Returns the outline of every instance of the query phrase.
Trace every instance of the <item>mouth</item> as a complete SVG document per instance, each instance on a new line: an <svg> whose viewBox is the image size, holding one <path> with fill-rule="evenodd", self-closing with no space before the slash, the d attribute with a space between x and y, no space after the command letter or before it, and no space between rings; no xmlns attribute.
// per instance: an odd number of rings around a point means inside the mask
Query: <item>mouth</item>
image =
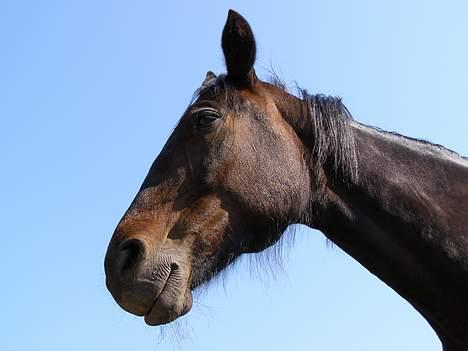
<svg viewBox="0 0 468 351"><path fill-rule="evenodd" d="M192 294L188 284L183 284L184 279L182 279L183 275L180 266L177 264L171 264L171 271L167 278L161 291L154 300L150 308L144 316L144 320L147 325L155 326L169 323L191 311L193 301Z"/></svg>

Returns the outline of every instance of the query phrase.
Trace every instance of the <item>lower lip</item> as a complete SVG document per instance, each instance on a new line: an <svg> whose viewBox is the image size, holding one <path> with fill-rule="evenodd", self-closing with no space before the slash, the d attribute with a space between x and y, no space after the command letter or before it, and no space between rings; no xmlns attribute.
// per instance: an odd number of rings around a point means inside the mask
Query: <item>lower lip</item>
<svg viewBox="0 0 468 351"><path fill-rule="evenodd" d="M178 318L186 314L191 310L193 301L191 292L189 290L185 293L184 298L183 307L180 311L176 312L170 311L169 310L165 311L161 311L163 315L163 319L159 318L154 319L150 317L157 317L157 311L154 311L155 308L158 308L157 304L159 299L156 299L150 309L147 313L144 318L146 324L152 326L160 325L169 323Z"/></svg>

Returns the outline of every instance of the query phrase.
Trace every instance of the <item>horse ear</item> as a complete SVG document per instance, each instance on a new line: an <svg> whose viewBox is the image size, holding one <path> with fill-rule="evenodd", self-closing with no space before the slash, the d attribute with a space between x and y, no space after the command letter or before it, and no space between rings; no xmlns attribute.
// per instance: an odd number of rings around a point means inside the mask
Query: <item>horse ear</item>
<svg viewBox="0 0 468 351"><path fill-rule="evenodd" d="M217 78L216 74L211 71L208 71L206 74L205 80L203 81L202 86L202 87L206 87L210 85L213 81L217 79Z"/></svg>
<svg viewBox="0 0 468 351"><path fill-rule="evenodd" d="M240 83L253 83L256 79L253 67L256 55L256 47L254 35L247 21L239 14L233 10L229 10L228 17L222 33L222 47L225 59L228 79Z"/></svg>

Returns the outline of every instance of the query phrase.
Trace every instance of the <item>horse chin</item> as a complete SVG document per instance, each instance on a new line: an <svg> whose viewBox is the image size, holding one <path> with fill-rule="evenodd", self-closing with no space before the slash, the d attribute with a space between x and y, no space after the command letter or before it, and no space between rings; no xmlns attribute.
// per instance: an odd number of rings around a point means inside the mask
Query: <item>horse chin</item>
<svg viewBox="0 0 468 351"><path fill-rule="evenodd" d="M192 307L192 292L187 288L184 294L178 293L171 288L167 286L155 300L151 308L145 316L144 320L147 325L154 326L165 324L169 323L189 312Z"/></svg>

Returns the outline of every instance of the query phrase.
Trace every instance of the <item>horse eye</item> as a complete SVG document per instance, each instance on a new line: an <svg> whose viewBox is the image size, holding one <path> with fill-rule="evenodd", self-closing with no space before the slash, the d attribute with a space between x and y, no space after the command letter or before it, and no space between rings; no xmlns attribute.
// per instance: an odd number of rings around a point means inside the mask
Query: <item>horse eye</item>
<svg viewBox="0 0 468 351"><path fill-rule="evenodd" d="M203 109L205 110L198 111L196 114L196 125L197 129L202 129L207 127L220 118L221 118L221 116L216 110L210 109Z"/></svg>

